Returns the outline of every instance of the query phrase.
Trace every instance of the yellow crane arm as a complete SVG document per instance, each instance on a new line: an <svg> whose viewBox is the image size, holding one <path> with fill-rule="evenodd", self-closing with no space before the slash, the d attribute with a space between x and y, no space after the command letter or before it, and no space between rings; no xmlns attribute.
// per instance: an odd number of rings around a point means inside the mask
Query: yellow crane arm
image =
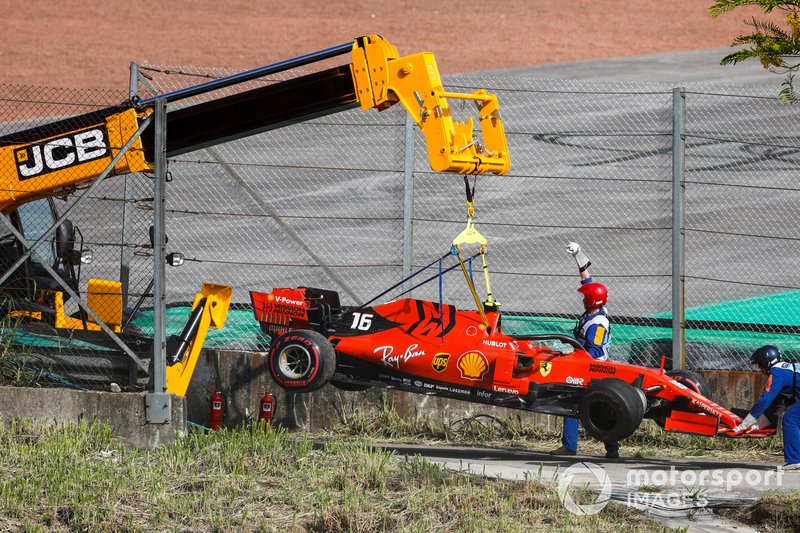
<svg viewBox="0 0 800 533"><path fill-rule="evenodd" d="M169 157L354 107L382 110L400 102L424 134L431 168L435 171L468 174L505 174L511 167L504 128L496 95L481 89L465 94L445 92L433 54L426 52L400 57L395 47L379 35L369 35L335 48L351 55L353 63L191 105L167 111L167 153ZM129 142L131 146L110 170L111 175L153 170L153 129L150 125L135 137L142 120L153 112L151 100L130 102L0 137L0 212L7 215L20 205L47 196L67 194L77 186L97 179ZM168 102L209 92L291 67L275 64L163 95ZM453 100L471 101L476 105L481 137L475 137L473 116L462 122L454 120L449 103ZM288 62L295 66L332 57L326 50Z"/></svg>
<svg viewBox="0 0 800 533"><path fill-rule="evenodd" d="M434 56L426 52L400 57L395 47L377 34L355 40L353 47L351 68L362 110L387 107L399 101L410 114L425 136L431 168L435 171L469 174L493 173L499 175L507 173L511 166L503 123L501 119L496 95L481 89L469 94L445 92ZM474 122L471 116L465 123L453 120L448 100L471 100L476 104L483 143L473 137Z"/></svg>

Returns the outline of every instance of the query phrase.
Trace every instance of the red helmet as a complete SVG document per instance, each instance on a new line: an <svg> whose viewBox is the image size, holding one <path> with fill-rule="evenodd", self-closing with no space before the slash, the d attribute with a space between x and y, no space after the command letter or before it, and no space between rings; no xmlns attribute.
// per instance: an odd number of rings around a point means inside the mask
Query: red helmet
<svg viewBox="0 0 800 533"><path fill-rule="evenodd" d="M608 296L608 290L602 283L591 282L581 285L577 292L584 294L584 304L586 308L599 307L606 304Z"/></svg>

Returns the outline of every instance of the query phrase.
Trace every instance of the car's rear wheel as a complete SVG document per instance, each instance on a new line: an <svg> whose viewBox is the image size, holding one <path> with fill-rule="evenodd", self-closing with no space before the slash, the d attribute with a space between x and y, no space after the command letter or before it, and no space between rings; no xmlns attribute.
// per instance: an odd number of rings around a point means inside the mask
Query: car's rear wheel
<svg viewBox="0 0 800 533"><path fill-rule="evenodd" d="M277 338L270 349L269 362L270 373L275 381L283 388L295 392L310 392L323 386L330 381L336 370L336 356L333 348L329 341L324 336L317 332L308 330L299 330L286 333Z"/></svg>
<svg viewBox="0 0 800 533"><path fill-rule="evenodd" d="M639 427L646 409L640 393L635 387L620 379L612 378L592 381L582 400L579 408L580 420L589 435L601 441L615 441L628 437Z"/></svg>

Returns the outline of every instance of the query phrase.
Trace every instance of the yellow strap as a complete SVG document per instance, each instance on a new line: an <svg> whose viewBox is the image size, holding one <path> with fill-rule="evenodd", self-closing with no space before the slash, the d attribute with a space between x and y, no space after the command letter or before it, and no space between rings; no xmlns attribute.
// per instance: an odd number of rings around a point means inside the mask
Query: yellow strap
<svg viewBox="0 0 800 533"><path fill-rule="evenodd" d="M460 249L456 246L457 252L456 256L459 262L466 281L474 299L477 308L480 314L485 328L489 326L488 320L473 283L470 277L464 262L460 255Z"/></svg>
<svg viewBox="0 0 800 533"><path fill-rule="evenodd" d="M487 295L487 303L490 305L494 305L494 302L490 284L490 281L488 263L486 257L486 250L484 249L481 254L484 275Z"/></svg>

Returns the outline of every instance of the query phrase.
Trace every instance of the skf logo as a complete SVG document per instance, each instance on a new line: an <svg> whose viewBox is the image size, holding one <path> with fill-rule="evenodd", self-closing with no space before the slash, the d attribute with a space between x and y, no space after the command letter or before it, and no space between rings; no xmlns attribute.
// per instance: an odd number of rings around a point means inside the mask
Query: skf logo
<svg viewBox="0 0 800 533"><path fill-rule="evenodd" d="M539 367L539 371L542 376L545 377L551 372L552 367L552 363L549 361L541 361Z"/></svg>
<svg viewBox="0 0 800 533"><path fill-rule="evenodd" d="M468 352L461 355L457 363L462 378L477 381L481 379L488 370L488 362L485 356L481 353L476 351Z"/></svg>
<svg viewBox="0 0 800 533"><path fill-rule="evenodd" d="M108 138L105 126L91 128L77 132L72 132L67 135L36 144L30 145L16 150L15 155L19 181L25 181L52 172L98 159L110 155Z"/></svg>
<svg viewBox="0 0 800 533"><path fill-rule="evenodd" d="M447 353L437 353L434 357L432 361L432 365L433 369L440 373L444 371L447 367L449 360L451 354Z"/></svg>

